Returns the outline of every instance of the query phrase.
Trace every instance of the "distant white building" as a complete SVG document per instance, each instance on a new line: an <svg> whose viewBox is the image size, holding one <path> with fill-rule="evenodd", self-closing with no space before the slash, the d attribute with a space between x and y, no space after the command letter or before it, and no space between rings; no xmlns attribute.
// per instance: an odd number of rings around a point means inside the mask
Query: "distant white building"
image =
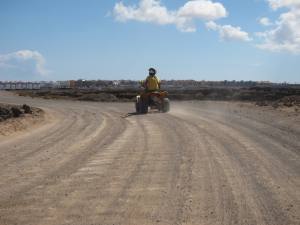
<svg viewBox="0 0 300 225"><path fill-rule="evenodd" d="M30 89L28 90L36 89L40 89L40 83L38 82L0 82L0 90L23 90Z"/></svg>

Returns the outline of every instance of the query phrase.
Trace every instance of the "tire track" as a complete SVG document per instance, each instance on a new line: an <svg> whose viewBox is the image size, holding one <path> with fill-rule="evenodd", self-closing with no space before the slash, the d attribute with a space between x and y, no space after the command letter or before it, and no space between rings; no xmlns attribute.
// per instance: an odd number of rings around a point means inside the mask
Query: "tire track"
<svg viewBox="0 0 300 225"><path fill-rule="evenodd" d="M273 124L257 111L240 110L238 114L233 112L240 109L234 104L206 103L201 104L185 103L174 103L174 110L167 114L151 113L139 116L121 117L133 108L131 104L48 101L36 99L24 99L12 96L5 97L5 101L22 102L39 107L44 107L54 112L52 124L40 128L37 136L26 135L0 143L0 147L9 146L0 150L0 224L65 225L100 224L110 225L157 224L169 225L180 224L232 225L272 224L293 225L299 224L300 201L299 156L298 148L299 144L298 133L287 127L291 120L286 118L277 124ZM15 149L12 144L20 144Z"/></svg>
<svg viewBox="0 0 300 225"><path fill-rule="evenodd" d="M215 120L209 120L197 117L200 125L197 125L205 128L205 132L214 139L209 142L215 145L220 144L213 149L219 150L219 158L230 156L227 160L222 160L225 162L233 162L229 165L236 165L236 170L243 171L242 172L238 179L243 180L243 176L248 177L247 185L243 188L247 189L247 186L251 186L256 192L249 190L249 192L256 199L261 199L259 203L256 203L258 209L255 215L258 215L259 210L264 211L264 215L260 218L264 218L265 224L272 224L276 223L285 224L295 224L292 222L288 222L291 217L294 222L299 221L299 217L297 217L297 213L299 210L299 199L295 198L299 193L297 195L297 188L291 188L299 186L299 182L295 179L293 183L289 183L292 182L285 177L291 175L296 172L294 170L292 174L283 171L287 167L283 165L280 167L274 158L263 154L265 145L258 146L260 142L253 141L244 136L227 126L223 125ZM279 193L278 187L282 188ZM218 128L219 132L215 132ZM276 169L276 173L274 173L274 169ZM292 210L289 206L293 206Z"/></svg>
<svg viewBox="0 0 300 225"><path fill-rule="evenodd" d="M4 200L3 204L16 204L11 197L12 195L14 199L19 199L19 196L31 190L35 187L41 185L46 182L47 186L52 182L57 182L62 177L67 177L91 156L97 151L97 148L91 148L91 146L99 145L103 145L113 139L120 132L124 129L119 124L115 124L115 127L111 126L113 124L106 123L104 127L100 127L92 137L95 141L90 142L85 140L82 142L79 141L70 146L66 149L58 149L57 154L54 154L55 158L51 159L43 160L40 164L35 162L34 161L34 157L31 162L29 160L30 165L26 165L26 170L22 171L19 177L13 177L6 173L2 175L1 182L1 190L6 198L0 198ZM18 174L18 167L17 167L9 173ZM17 188L11 189L10 183L14 183ZM11 181L4 178L6 177L12 177ZM30 177L30 179L23 180L23 177ZM105 130L105 134L101 132ZM56 163L55 167L52 163Z"/></svg>

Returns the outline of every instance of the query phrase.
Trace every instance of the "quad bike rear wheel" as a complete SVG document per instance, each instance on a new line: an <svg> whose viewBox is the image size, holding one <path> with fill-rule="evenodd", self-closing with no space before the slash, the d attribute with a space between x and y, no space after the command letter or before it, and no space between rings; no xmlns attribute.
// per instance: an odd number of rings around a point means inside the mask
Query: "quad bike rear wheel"
<svg viewBox="0 0 300 225"><path fill-rule="evenodd" d="M136 109L136 113L140 114L144 114L148 113L148 105L140 98L138 98L135 104Z"/></svg>
<svg viewBox="0 0 300 225"><path fill-rule="evenodd" d="M164 98L163 100L162 107L162 112L166 113L167 112L170 110L170 102L168 98Z"/></svg>

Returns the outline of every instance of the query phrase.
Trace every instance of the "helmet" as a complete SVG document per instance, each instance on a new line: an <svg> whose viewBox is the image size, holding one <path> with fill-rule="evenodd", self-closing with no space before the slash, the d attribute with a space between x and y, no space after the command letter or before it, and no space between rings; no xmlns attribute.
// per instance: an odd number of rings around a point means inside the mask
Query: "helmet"
<svg viewBox="0 0 300 225"><path fill-rule="evenodd" d="M149 75L154 76L156 74L156 70L154 68L150 68L149 71Z"/></svg>

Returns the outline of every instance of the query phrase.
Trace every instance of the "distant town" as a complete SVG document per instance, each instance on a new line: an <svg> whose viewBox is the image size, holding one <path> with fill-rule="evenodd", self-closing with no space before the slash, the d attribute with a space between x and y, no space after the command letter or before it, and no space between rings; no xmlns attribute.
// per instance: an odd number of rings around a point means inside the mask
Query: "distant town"
<svg viewBox="0 0 300 225"><path fill-rule="evenodd" d="M126 80L86 80L81 79L77 80L55 81L26 82L22 81L0 81L0 90L28 90L51 89L88 89L92 90L115 89L124 89L131 88L135 89L140 87L140 81ZM186 89L191 90L203 87L243 87L266 86L299 86L299 84L279 83L274 83L267 81L230 81L226 80L222 81L210 81L180 80L162 80L162 89Z"/></svg>

